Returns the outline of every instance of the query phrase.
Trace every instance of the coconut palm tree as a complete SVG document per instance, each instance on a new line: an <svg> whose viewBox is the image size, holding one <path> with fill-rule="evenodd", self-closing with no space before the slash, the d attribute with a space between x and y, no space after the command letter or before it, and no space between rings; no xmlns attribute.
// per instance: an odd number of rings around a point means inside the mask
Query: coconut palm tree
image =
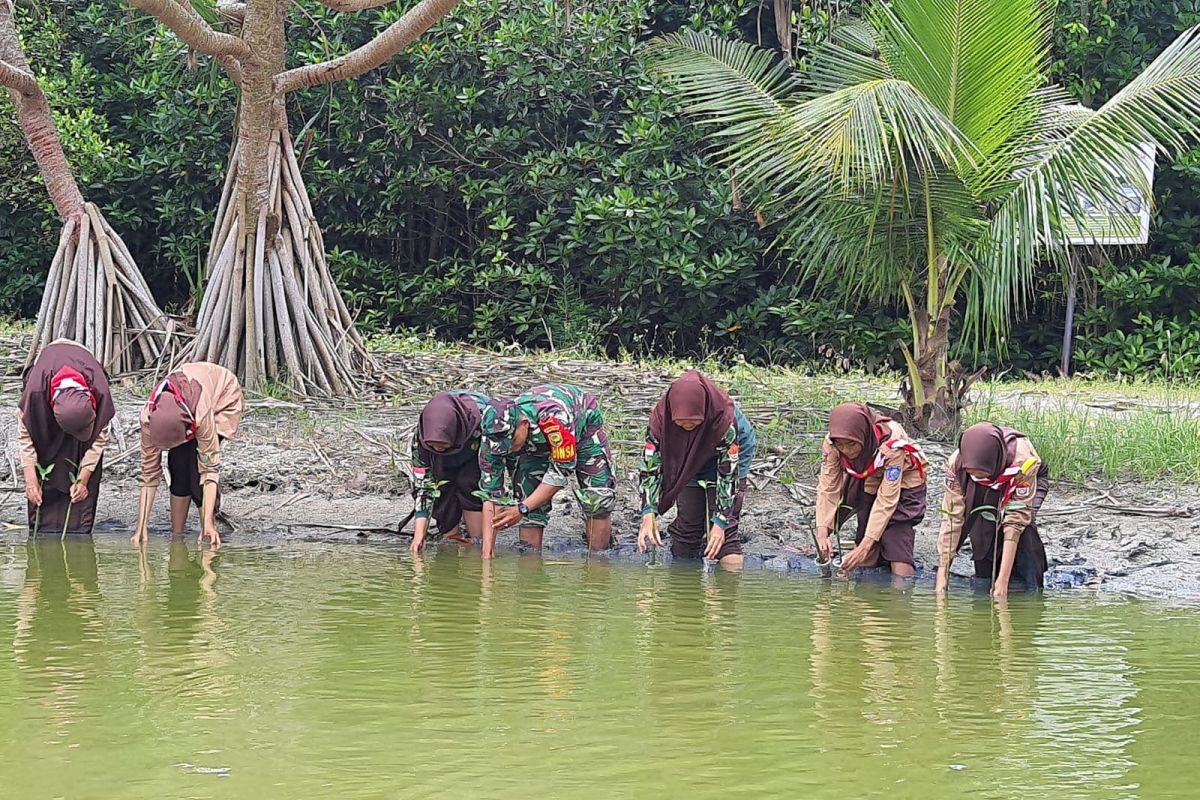
<svg viewBox="0 0 1200 800"><path fill-rule="evenodd" d="M653 68L668 78L688 113L709 129L718 155L780 232L777 247L786 248L800 276L851 298L904 302L909 314L913 341L899 344L909 370L902 389L914 422L926 431L949 430L956 424L961 398L973 379L948 360L952 315L959 297L966 295L966 330L1001 343L1030 289L1035 270L1047 261L1066 264L1066 233L1086 223L1086 207L1121 208L1120 176L1127 176L1149 197L1149 185L1134 163L1135 145L1148 142L1165 153L1179 152L1197 138L1200 109L1200 33L1188 29L1125 89L1095 111L1078 106L1048 81L1054 5L1044 0L894 0L872 5L863 18L846 23L809 55L806 72L796 73L769 51L688 31L653 41L647 51Z"/></svg>

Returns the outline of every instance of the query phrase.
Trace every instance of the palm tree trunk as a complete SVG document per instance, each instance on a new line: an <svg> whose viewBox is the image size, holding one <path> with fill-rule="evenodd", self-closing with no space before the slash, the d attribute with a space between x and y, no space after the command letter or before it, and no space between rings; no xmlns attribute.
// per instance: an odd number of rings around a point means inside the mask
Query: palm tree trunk
<svg viewBox="0 0 1200 800"><path fill-rule="evenodd" d="M941 250L936 235L930 188L926 185L924 192L927 241L924 303L918 303L910 285L903 288L913 333L912 348L903 350L909 372L900 389L906 403L909 421L917 431L949 439L959 428L964 398L970 386L983 374L967 375L960 365L949 361L949 345L950 325L958 289L966 273L966 266L953 264Z"/></svg>

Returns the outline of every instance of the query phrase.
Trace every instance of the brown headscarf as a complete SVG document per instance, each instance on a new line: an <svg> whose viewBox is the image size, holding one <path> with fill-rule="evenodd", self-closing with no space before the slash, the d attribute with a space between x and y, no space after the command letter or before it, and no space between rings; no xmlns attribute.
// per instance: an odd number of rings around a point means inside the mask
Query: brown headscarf
<svg viewBox="0 0 1200 800"><path fill-rule="evenodd" d="M75 439L82 441L92 438L96 419L96 408L91 391L71 388L59 391L51 400L55 420L63 431Z"/></svg>
<svg viewBox="0 0 1200 800"><path fill-rule="evenodd" d="M144 433L151 445L161 450L170 450L194 439L197 425L195 413L202 390L201 386L180 371L170 375L152 391L149 403L149 412Z"/></svg>
<svg viewBox="0 0 1200 800"><path fill-rule="evenodd" d="M960 479L970 482L967 470L973 469L985 471L990 479L996 479L1011 465L1015 457L1016 441L1024 435L1010 428L1005 428L986 421L967 428L960 437L958 467Z"/></svg>
<svg viewBox="0 0 1200 800"><path fill-rule="evenodd" d="M663 475L663 489L658 508L662 514L672 506L683 489L715 454L715 449L735 420L734 404L728 393L700 371L690 370L675 380L652 410L649 424L650 432L660 441ZM690 432L673 423L681 420L699 420L701 424Z"/></svg>
<svg viewBox="0 0 1200 800"><path fill-rule="evenodd" d="M44 485L61 492L70 491L70 475L97 437L108 426L115 414L108 379L101 365L87 349L77 344L64 342L46 346L26 373L19 405L25 425L30 434L41 465L55 464ZM54 398L53 385L65 369L82 378L88 390L64 389Z"/></svg>
<svg viewBox="0 0 1200 800"><path fill-rule="evenodd" d="M865 472L873 461L878 450L882 443L876 432L876 428L891 421L888 417L881 415L864 403L847 403L834 407L830 413L828 434L831 439L844 439L860 443L863 449L856 458L849 460L852 468L857 472Z"/></svg>
<svg viewBox="0 0 1200 800"><path fill-rule="evenodd" d="M422 456L436 473L444 457L460 453L479 433L481 416L478 404L473 397L449 392L441 392L433 397L420 413L417 429L417 437ZM449 446L444 453L439 453L428 448L429 441Z"/></svg>

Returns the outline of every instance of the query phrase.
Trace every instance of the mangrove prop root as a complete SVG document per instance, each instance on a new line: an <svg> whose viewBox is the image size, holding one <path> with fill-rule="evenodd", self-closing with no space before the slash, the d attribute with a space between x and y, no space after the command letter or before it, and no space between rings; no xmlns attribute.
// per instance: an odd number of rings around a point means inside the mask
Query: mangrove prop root
<svg viewBox="0 0 1200 800"><path fill-rule="evenodd" d="M180 333L174 322L160 310L126 246L93 203L83 203L84 213L69 219L62 229L57 249L51 264L37 319L37 327L28 358L30 364L42 348L59 338L71 339L87 347L110 374L122 374L159 366Z"/></svg>
<svg viewBox="0 0 1200 800"><path fill-rule="evenodd" d="M242 194L237 174L243 168L241 147L234 145L211 240L205 289L190 357L220 364L242 376L256 376L264 382L280 384L304 395L353 395L364 373L379 373L379 368L366 349L348 309L334 283L325 256L324 245L286 126L272 130L267 159L268 199L257 212Z"/></svg>

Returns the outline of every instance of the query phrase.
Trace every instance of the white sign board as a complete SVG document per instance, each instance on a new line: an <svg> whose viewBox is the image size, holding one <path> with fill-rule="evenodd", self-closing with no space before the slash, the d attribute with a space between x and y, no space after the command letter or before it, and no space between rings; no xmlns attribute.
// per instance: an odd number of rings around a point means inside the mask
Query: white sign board
<svg viewBox="0 0 1200 800"><path fill-rule="evenodd" d="M1148 238L1152 198L1148 194L1152 186L1155 157L1155 145L1142 143L1134 146L1124 169L1113 168L1113 174L1124 202L1106 202L1100 207L1081 194L1077 194L1077 203L1086 216L1081 220L1074 217L1070 210L1062 210L1063 231L1070 245L1125 245L1146 244ZM1141 175L1129 174L1131 170L1140 170Z"/></svg>

